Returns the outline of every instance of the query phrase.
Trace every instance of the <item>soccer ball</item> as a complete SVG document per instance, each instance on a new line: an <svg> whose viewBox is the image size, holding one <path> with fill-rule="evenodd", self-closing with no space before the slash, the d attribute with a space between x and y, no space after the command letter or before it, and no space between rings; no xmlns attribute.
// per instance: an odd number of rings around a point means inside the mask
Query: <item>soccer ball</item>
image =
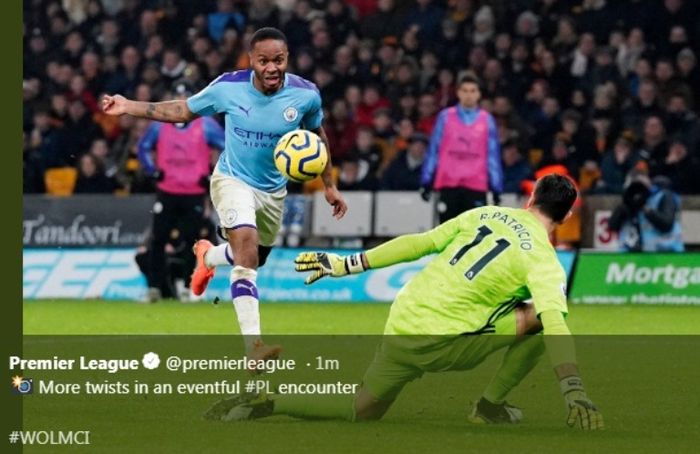
<svg viewBox="0 0 700 454"><path fill-rule="evenodd" d="M324 170L328 161L328 153L325 144L317 134L306 130L294 130L287 133L280 138L274 150L274 159L276 167L284 176L293 181L298 182L310 181L320 175Z"/></svg>

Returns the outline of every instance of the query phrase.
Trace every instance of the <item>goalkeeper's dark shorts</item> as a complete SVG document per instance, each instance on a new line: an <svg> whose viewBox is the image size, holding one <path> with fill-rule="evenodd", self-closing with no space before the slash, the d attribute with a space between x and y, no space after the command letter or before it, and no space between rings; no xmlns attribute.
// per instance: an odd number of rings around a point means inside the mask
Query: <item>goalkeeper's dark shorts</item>
<svg viewBox="0 0 700 454"><path fill-rule="evenodd" d="M383 401L394 401L406 384L420 377L426 372L436 372L469 370L480 364L492 353L513 343L516 338L516 321L515 310L496 321L496 333L473 335L462 335L454 337L438 336L385 336L363 378L363 385L374 398Z"/></svg>

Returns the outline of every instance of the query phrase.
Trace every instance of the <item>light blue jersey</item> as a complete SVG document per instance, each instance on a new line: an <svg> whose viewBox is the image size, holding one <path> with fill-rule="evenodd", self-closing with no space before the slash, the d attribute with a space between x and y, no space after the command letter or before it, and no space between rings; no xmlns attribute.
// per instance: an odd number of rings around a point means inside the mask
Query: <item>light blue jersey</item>
<svg viewBox="0 0 700 454"><path fill-rule="evenodd" d="M267 192L274 192L284 187L287 181L275 167L273 156L274 147L281 136L292 130L302 128L313 130L320 127L323 117L320 94L314 84L294 74L286 73L283 88L271 95L265 95L254 87L253 80L254 74L252 70L241 70L223 74L213 81L204 89L195 95L187 99L188 108L197 115L204 116L225 113L225 149L218 162L218 168L224 174L236 177L252 187Z"/></svg>

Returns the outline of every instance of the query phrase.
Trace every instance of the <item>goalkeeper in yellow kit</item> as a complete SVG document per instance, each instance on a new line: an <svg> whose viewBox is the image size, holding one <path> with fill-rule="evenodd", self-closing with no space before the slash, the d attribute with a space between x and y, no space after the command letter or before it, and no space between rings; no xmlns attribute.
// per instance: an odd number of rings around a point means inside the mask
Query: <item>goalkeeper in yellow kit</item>
<svg viewBox="0 0 700 454"><path fill-rule="evenodd" d="M312 271L305 281L310 284L326 276L339 277L416 259L432 253L438 254L398 292L387 320L383 342L364 376L362 386L352 401L329 406L321 400L286 396L272 399L265 396L243 395L219 401L204 417L227 420L252 419L279 414L313 418L378 419L383 416L406 384L427 372L472 369L495 351L507 347L503 363L468 417L474 423L516 423L522 419L522 410L507 403L504 398L536 365L546 347L568 409L567 425L591 430L603 429L603 417L585 393L577 368L573 340L564 319L568 311L566 301L566 276L547 237L555 227L566 220L578 193L569 178L549 174L538 181L525 210L490 206L470 210L426 233L401 236L368 251L344 257L333 254L310 252L300 254L295 261L297 271ZM542 331L545 336L527 336ZM527 304L522 301L532 298L533 304Z"/></svg>

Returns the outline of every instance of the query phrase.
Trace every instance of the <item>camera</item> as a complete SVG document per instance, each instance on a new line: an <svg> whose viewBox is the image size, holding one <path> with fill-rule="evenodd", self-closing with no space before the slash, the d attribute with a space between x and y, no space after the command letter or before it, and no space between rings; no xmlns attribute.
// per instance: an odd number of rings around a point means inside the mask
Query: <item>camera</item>
<svg viewBox="0 0 700 454"><path fill-rule="evenodd" d="M13 383L13 389L14 393L22 395L27 394L33 394L33 378L21 378Z"/></svg>
<svg viewBox="0 0 700 454"><path fill-rule="evenodd" d="M643 182L637 181L632 181L625 189L623 193L623 204L633 212L637 212L643 208L647 201L650 195L650 189Z"/></svg>

